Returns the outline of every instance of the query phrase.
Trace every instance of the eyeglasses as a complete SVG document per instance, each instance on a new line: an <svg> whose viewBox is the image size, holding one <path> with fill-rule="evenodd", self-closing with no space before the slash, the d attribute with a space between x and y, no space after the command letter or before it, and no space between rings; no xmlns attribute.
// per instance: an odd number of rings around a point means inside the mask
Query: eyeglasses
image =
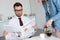
<svg viewBox="0 0 60 40"><path fill-rule="evenodd" d="M14 10L17 11L23 11L23 9L19 9L21 10Z"/></svg>

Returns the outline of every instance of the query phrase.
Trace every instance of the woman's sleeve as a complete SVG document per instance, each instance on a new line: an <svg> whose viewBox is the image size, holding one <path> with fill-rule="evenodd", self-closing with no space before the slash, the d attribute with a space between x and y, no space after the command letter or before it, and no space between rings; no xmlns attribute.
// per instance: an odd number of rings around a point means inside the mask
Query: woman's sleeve
<svg viewBox="0 0 60 40"><path fill-rule="evenodd" d="M55 20L60 19L60 0L53 0L53 2L57 10L57 14L53 17L52 16L53 21L57 21Z"/></svg>

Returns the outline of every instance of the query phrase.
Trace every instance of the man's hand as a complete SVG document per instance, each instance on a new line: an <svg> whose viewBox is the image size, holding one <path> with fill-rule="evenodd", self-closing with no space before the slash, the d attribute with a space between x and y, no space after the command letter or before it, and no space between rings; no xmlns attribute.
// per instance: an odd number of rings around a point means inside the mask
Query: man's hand
<svg viewBox="0 0 60 40"><path fill-rule="evenodd" d="M6 31L5 31L3 32L3 36L5 36L9 33Z"/></svg>
<svg viewBox="0 0 60 40"><path fill-rule="evenodd" d="M48 19L48 22L44 25L48 27L51 26L51 25L53 21L51 18L49 21Z"/></svg>
<svg viewBox="0 0 60 40"><path fill-rule="evenodd" d="M25 33L27 30L27 28L25 28L24 31Z"/></svg>
<svg viewBox="0 0 60 40"><path fill-rule="evenodd" d="M36 24L34 27L33 25L34 30L37 30L38 28Z"/></svg>

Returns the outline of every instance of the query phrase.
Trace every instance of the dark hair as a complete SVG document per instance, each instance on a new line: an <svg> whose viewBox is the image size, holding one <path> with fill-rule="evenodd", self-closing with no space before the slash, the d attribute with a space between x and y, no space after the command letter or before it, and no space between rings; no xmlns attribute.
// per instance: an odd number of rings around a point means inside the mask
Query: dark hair
<svg viewBox="0 0 60 40"><path fill-rule="evenodd" d="M16 5L18 7L19 6L23 7L21 3L17 2L16 2L13 7L15 8Z"/></svg>

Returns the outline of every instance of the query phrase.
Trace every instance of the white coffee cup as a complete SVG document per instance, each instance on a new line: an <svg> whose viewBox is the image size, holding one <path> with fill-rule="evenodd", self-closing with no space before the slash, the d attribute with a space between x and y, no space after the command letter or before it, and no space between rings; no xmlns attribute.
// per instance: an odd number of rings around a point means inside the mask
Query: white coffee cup
<svg viewBox="0 0 60 40"><path fill-rule="evenodd" d="M44 39L46 36L46 34L42 33L40 34L40 38Z"/></svg>

